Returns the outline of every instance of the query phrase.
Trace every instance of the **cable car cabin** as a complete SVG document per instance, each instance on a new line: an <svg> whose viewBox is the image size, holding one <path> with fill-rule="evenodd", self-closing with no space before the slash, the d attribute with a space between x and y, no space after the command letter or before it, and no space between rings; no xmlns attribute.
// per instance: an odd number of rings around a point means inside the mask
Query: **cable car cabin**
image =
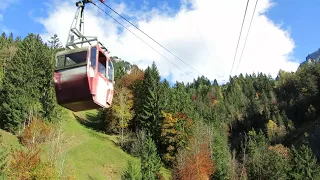
<svg viewBox="0 0 320 180"><path fill-rule="evenodd" d="M59 52L56 55L56 64L54 74L54 83L58 104L74 112L100 108L107 108L111 106L114 90L114 70L113 65L108 55L104 52L102 50L98 44L94 46L92 46Z"/></svg>

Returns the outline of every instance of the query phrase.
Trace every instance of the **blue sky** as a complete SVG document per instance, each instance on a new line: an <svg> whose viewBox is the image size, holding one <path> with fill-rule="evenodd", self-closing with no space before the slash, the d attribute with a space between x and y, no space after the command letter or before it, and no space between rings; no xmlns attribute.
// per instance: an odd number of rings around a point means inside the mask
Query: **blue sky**
<svg viewBox="0 0 320 180"><path fill-rule="evenodd" d="M293 0L278 0L275 5L266 12L265 15L276 24L281 24L281 28L289 31L295 45L292 56L300 62L305 60L305 57L309 54L320 48L320 35L319 37L320 27L319 20L320 4L320 0L296 1L293 4ZM26 36L29 32L42 34L49 30L41 23L35 21L34 17L39 17L48 18L48 6L44 3L49 3L52 1L32 0L28 0L28 2L21 0L4 0L4 4L7 4L7 8L0 4L0 31L14 32L14 36ZM156 0L122 0L115 0L114 3L125 2L130 9L141 10L149 10L155 7L163 6L164 1ZM180 0L168 0L166 5L174 10L173 14L179 12L181 4ZM240 29L241 22L239 18L237 22ZM199 29L203 32L205 30L198 24ZM236 42L238 34L234 36L234 43ZM241 19L243 13L244 7L241 10ZM225 74L223 75L219 74L215 76L228 76ZM155 31L154 36L160 36ZM254 20L252 27L256 26ZM233 53L235 49L228 50ZM250 13L247 17L249 19L251 15ZM242 0L244 5L246 0ZM170 74L172 75L170 71L166 74ZM209 46L207 45L201 44L204 46ZM174 52L179 52L178 50Z"/></svg>
<svg viewBox="0 0 320 180"><path fill-rule="evenodd" d="M14 32L14 36L18 36L25 37L29 32L36 33L42 33L44 30L42 25L34 21L33 17L43 17L47 16L47 10L46 12L47 5L45 4L51 1L35 0L26 0L30 2L26 3L25 0L3 0L8 3L8 7L3 10L2 11L0 7L0 13L3 17L3 21L0 23L1 31L7 31ZM150 0L148 4L144 4L145 0L140 0L126 1L114 0L115 3L125 2L126 3L130 3L130 7L134 7L136 9L142 9L144 5L147 5L148 9L150 9L153 7L157 7L167 1L157 0ZM180 0L170 0L170 6L176 10L180 8ZM79 0L74 0L75 3ZM76 6L75 9L76 11Z"/></svg>
<svg viewBox="0 0 320 180"><path fill-rule="evenodd" d="M300 60L304 60L307 54L311 53L320 48L320 26L319 22L320 0L296 1L293 4L292 0L278 0L275 6L267 12L267 16L278 24L282 24L287 30L288 28L296 44L296 49L295 47L293 56ZM28 0L29 2L17 0L9 4L10 5L4 10L2 10L3 20L0 26L5 26L5 30L14 32L14 36L20 36L24 37L28 32L43 33L43 26L32 19L31 16L37 17L46 16L44 0ZM180 7L180 0L170 0L170 7L177 9ZM144 0L134 0L132 4L136 8L142 8ZM160 4L160 0L149 0L149 8Z"/></svg>
<svg viewBox="0 0 320 180"><path fill-rule="evenodd" d="M296 43L296 47L294 51L294 56L299 59L304 60L307 55L319 49L320 47L320 22L319 24L320 0L293 1L289 0L278 0L276 6L270 10L267 14L275 23L283 24L283 26L289 29L292 37Z"/></svg>

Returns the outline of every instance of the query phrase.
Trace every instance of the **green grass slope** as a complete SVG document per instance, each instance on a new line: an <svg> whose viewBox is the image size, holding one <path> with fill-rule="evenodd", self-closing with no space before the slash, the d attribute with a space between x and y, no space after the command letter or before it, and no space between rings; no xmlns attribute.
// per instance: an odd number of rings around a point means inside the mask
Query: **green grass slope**
<svg viewBox="0 0 320 180"><path fill-rule="evenodd" d="M116 137L100 133L84 125L86 122L88 117L95 117L97 112L94 109L93 111L89 111L77 113L73 113L69 111L64 111L62 119L61 128L62 134L61 138L62 144L60 145L63 149L63 153L59 157L58 169L63 169L63 173L75 175L75 178L81 180L93 179L97 180L116 179L120 179L121 173L126 167L128 159L140 163L139 159L132 156L124 151L115 144ZM17 137L7 132L0 129L0 131L4 144L17 148L23 147L19 143ZM170 171L162 167L161 172L166 179L170 179ZM42 156L48 158L49 149L50 149L48 144L43 146L44 150Z"/></svg>
<svg viewBox="0 0 320 180"><path fill-rule="evenodd" d="M132 160L139 163L139 159L132 156L121 149L115 144L116 138L115 136L111 136L98 132L83 125L81 125L85 123L80 121L87 121L87 117L95 117L97 112L96 110L77 113L68 112L64 118L63 130L69 138L71 142L70 146L66 152L65 170L71 167L74 169L78 179L120 179L121 173L126 168L127 160ZM166 180L170 178L170 171L162 167L161 172L164 176Z"/></svg>
<svg viewBox="0 0 320 180"><path fill-rule="evenodd" d="M17 137L16 136L1 129L0 130L0 142L4 143L5 146L14 148L15 149L20 148L21 146Z"/></svg>
<svg viewBox="0 0 320 180"><path fill-rule="evenodd" d="M62 127L65 134L66 139L68 139L68 144L65 156L64 170L68 171L70 167L73 169L76 175L77 179L119 179L122 172L126 166L127 160L139 161L135 158L126 153L116 146L112 140L111 141L112 137L95 131L86 127L79 122L75 117L81 117L85 118L85 113L75 113L69 112L65 114L64 121Z"/></svg>

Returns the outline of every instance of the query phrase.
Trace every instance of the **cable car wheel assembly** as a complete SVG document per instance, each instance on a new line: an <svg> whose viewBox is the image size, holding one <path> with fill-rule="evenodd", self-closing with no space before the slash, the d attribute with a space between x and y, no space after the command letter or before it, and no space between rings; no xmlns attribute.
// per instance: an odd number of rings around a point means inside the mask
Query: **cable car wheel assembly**
<svg viewBox="0 0 320 180"><path fill-rule="evenodd" d="M107 49L101 42L99 42L97 37L91 36L84 36L84 9L86 4L90 3L95 4L90 0L83 0L76 3L77 10L70 28L65 50L58 52L55 57L54 84L56 96L58 104L74 112L100 108L109 108L111 105L114 92L114 68ZM103 4L105 0L100 0Z"/></svg>

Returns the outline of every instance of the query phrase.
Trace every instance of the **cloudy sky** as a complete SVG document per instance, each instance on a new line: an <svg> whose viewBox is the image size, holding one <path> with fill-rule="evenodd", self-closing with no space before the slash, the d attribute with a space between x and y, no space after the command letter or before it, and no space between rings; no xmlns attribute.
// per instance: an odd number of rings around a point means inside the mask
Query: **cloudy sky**
<svg viewBox="0 0 320 180"><path fill-rule="evenodd" d="M88 5L85 11L85 34L99 37L111 52L111 56L117 56L142 68L146 67L155 61L162 77L173 81L183 81L188 82L197 77L203 75L212 80L216 79L220 82L227 81L232 70L232 75L243 73L263 72L275 77L280 69L288 71L295 71L300 62L304 61L307 55L320 48L319 39L320 25L316 24L320 5L320 1L315 0L291 2L284 0L280 0L276 2L269 0L259 0L250 31L240 64L239 63L241 53L256 0L250 0L237 55L233 70L231 69L247 0L172 0L168 1L152 0L109 0L105 2L174 54L180 58L173 56L96 0L97 5L103 8L125 26L159 52L155 51L94 6ZM6 32L13 32L15 36L25 36L28 32L39 33L45 41L55 33L59 35L61 41L65 44L69 28L76 10L75 0L50 0L46 1L34 0L3 0L0 4L0 30Z"/></svg>

